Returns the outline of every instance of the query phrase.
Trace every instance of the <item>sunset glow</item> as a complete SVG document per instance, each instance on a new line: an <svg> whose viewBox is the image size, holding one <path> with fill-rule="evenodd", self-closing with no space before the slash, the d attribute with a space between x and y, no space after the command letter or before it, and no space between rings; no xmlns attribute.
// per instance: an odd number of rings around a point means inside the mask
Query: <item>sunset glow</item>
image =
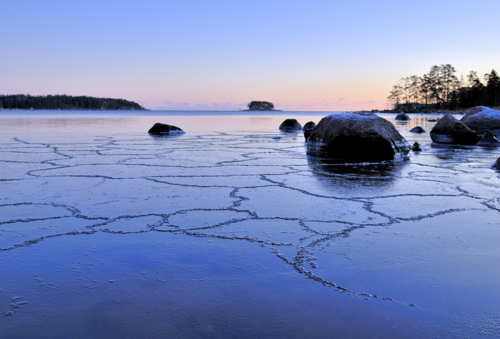
<svg viewBox="0 0 500 339"><path fill-rule="evenodd" d="M338 1L315 1L306 3L297 1L208 2L202 1L105 1L70 2L21 0L3 3L0 26L3 44L0 94L60 94L123 98L135 101L150 109L206 109L239 110L252 100L267 100L275 103L276 108L286 110L354 110L387 108L387 97L391 88L401 77L424 74L434 65L449 63L455 67L459 76L474 70L482 75L494 69L500 70L500 47L494 40L500 3L494 0L479 1L473 8L469 1L455 1L451 9L449 1L423 1L410 3L397 1L361 1L350 3Z"/></svg>

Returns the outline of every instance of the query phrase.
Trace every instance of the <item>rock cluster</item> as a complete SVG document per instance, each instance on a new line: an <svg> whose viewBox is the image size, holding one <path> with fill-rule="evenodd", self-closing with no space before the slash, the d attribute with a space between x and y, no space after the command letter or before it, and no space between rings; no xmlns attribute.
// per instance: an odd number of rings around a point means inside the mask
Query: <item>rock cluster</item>
<svg viewBox="0 0 500 339"><path fill-rule="evenodd" d="M452 144L469 145L475 145L479 140L477 133L472 130L463 123L455 118L450 114L448 113L440 119L433 128L430 133L430 136L433 142Z"/></svg>
<svg viewBox="0 0 500 339"><path fill-rule="evenodd" d="M482 106L477 106L468 113L459 121L449 114L447 114L442 118L438 122L430 132L432 142L466 145L491 146L496 146L500 143L495 137L491 130L500 132L500 111L493 110Z"/></svg>

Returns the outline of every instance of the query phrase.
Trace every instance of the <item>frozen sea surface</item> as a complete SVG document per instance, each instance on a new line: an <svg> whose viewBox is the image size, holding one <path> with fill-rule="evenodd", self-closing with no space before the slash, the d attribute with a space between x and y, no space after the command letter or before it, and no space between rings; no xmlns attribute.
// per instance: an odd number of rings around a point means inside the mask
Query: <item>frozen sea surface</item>
<svg viewBox="0 0 500 339"><path fill-rule="evenodd" d="M296 338L500 337L500 174L490 167L500 155L498 148L432 146L429 134L435 115L412 115L411 122L394 122L394 116L386 115L411 144L417 140L424 149L403 163L368 166L335 165L306 155L303 133L281 133L277 127L286 118L297 118L302 125L331 113L283 112L277 116L228 113L155 113L142 117L108 113L102 116L61 112L23 113L4 111L0 113L0 338L96 338L277 337ZM145 132L156 122L174 124L185 130L187 134L169 137L151 137ZM408 130L419 124L428 132L415 135Z"/></svg>

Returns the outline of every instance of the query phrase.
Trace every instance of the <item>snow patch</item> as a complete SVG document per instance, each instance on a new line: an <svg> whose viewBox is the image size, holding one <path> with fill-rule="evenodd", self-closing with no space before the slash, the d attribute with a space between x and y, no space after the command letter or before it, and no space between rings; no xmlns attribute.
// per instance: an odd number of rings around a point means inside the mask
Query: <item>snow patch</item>
<svg viewBox="0 0 500 339"><path fill-rule="evenodd" d="M375 114L371 113L357 112L353 112L349 113L337 113L331 114L325 117L326 118L333 120L374 120L379 118L380 117Z"/></svg>
<svg viewBox="0 0 500 339"><path fill-rule="evenodd" d="M469 116L479 117L479 116L487 118L488 117L492 118L490 117L498 118L500 115L500 111L494 110L487 107L482 106L478 106L474 109L479 110L478 112L471 115Z"/></svg>

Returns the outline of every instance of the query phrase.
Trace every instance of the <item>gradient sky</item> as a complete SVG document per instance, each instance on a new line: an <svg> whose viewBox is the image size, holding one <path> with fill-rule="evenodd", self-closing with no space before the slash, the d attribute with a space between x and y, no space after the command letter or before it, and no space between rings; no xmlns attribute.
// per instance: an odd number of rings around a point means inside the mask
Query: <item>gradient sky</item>
<svg viewBox="0 0 500 339"><path fill-rule="evenodd" d="M61 94L119 98L135 101L150 109L194 109L227 110L243 108L252 100L265 100L273 102L276 108L286 110L323 110L334 111L388 108L386 96L401 77L426 74L433 65L452 64L460 75L466 76L473 69L481 76L493 69L500 71L499 0L430 0L304 1L282 0L221 1L217 0L139 1L116 0L56 1L0 0L0 94L29 94L34 95Z"/></svg>

